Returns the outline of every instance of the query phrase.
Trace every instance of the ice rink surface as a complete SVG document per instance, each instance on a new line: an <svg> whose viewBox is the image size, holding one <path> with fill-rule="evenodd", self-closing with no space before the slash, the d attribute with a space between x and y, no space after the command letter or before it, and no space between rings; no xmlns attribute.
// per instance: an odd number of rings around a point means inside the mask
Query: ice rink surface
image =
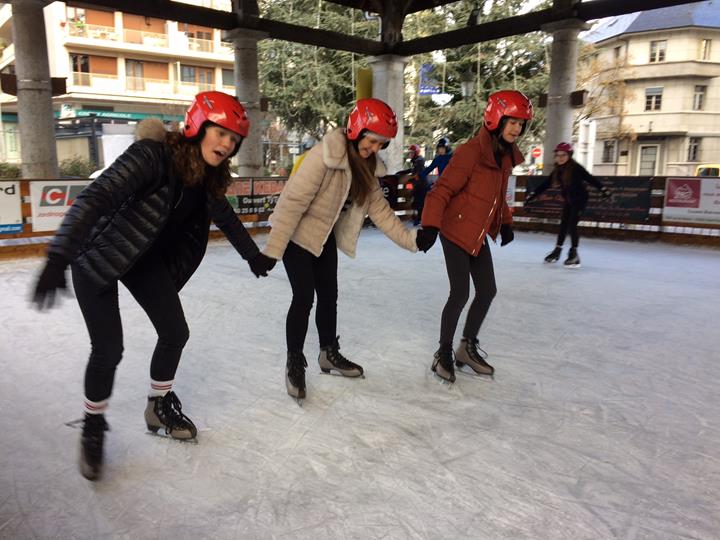
<svg viewBox="0 0 720 540"><path fill-rule="evenodd" d="M499 292L479 337L497 370L494 380L462 373L451 388L429 372L448 286L439 242L427 255L406 253L373 229L363 231L356 261L340 256L339 330L343 353L366 368L363 381L319 374L317 335L312 321L305 351L308 358L308 396L302 409L286 394L284 384L284 321L291 294L283 266L278 265L269 278L257 280L227 242L211 242L205 261L181 294L191 335L177 374L175 389L200 431L198 445L148 435L143 420L154 332L143 312L121 287L125 347L108 416L105 477L95 484L80 477L77 464L80 429L65 424L81 417L83 371L90 345L75 299L65 299L59 308L43 315L27 307L28 290L42 261L33 259L0 262L0 539L552 539L720 539L720 250L590 239L581 241L582 269L571 270L541 262L555 242L551 235L519 233L511 246L492 246Z"/></svg>

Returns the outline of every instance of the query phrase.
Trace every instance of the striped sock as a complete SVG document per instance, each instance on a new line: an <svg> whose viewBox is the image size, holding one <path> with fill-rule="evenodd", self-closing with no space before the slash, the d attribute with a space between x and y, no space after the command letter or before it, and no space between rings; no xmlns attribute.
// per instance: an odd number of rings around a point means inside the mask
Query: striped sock
<svg viewBox="0 0 720 540"><path fill-rule="evenodd" d="M151 379L151 388L149 393L149 397L162 396L166 395L170 391L171 391L174 380L164 381L158 381Z"/></svg>
<svg viewBox="0 0 720 540"><path fill-rule="evenodd" d="M104 414L104 413L108 407L109 399L102 400L97 402L91 400L85 397L84 402L84 413L92 415Z"/></svg>

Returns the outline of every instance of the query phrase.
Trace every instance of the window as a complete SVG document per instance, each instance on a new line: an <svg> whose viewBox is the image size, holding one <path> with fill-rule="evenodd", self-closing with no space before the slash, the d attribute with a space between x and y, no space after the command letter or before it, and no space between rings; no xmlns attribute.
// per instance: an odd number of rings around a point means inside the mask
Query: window
<svg viewBox="0 0 720 540"><path fill-rule="evenodd" d="M182 65L181 68L181 81L183 82L196 83L196 71L194 67Z"/></svg>
<svg viewBox="0 0 720 540"><path fill-rule="evenodd" d="M704 106L707 87L702 85L696 85L695 87L693 101L693 110L700 111L698 110L703 110Z"/></svg>
<svg viewBox="0 0 720 540"><path fill-rule="evenodd" d="M650 46L650 55L649 62L663 62L665 61L667 41L663 40L661 41L651 41Z"/></svg>
<svg viewBox="0 0 720 540"><path fill-rule="evenodd" d="M82 73L90 73L89 64L89 55L71 54L70 57L72 69L73 72Z"/></svg>
<svg viewBox="0 0 720 540"><path fill-rule="evenodd" d="M81 8L67 7L66 10L66 15L68 22L72 23L81 24L85 24L86 16L85 9Z"/></svg>
<svg viewBox="0 0 720 540"><path fill-rule="evenodd" d="M699 60L710 60L711 50L711 41L713 40L707 39L703 39L700 41L699 56Z"/></svg>
<svg viewBox="0 0 720 540"><path fill-rule="evenodd" d="M144 75L143 62L138 60L126 59L126 79L127 89L130 90L141 91L145 89L144 82Z"/></svg>
<svg viewBox="0 0 720 540"><path fill-rule="evenodd" d="M614 49L614 60L616 61L620 60L622 47L620 46L616 46Z"/></svg>
<svg viewBox="0 0 720 540"><path fill-rule="evenodd" d="M234 74L233 70L229 69L222 69L222 82L223 86L230 86L235 87L235 81Z"/></svg>
<svg viewBox="0 0 720 540"><path fill-rule="evenodd" d="M616 160L616 140L605 140L603 146L602 163L614 163Z"/></svg>
<svg viewBox="0 0 720 540"><path fill-rule="evenodd" d="M701 139L698 137L690 137L688 147L688 161L693 162L700 161L700 145Z"/></svg>
<svg viewBox="0 0 720 540"><path fill-rule="evenodd" d="M651 87L646 89L646 94L645 111L661 110L663 87Z"/></svg>

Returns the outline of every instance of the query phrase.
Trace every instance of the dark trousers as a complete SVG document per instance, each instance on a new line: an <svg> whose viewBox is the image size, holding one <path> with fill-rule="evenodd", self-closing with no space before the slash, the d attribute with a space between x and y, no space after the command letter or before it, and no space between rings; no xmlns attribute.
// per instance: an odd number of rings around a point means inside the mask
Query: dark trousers
<svg viewBox="0 0 720 540"><path fill-rule="evenodd" d="M158 335L158 340L151 360L150 373L151 378L158 381L166 381L174 379L182 350L189 337L189 331L177 291L166 266L157 252L153 251L141 258L121 280L147 314ZM110 397L113 385L116 368L122 358L123 348L123 333L118 302L118 289L117 282L108 290L102 292L74 265L72 271L74 290L90 335L91 352L85 375L85 397L92 401L101 401Z"/></svg>
<svg viewBox="0 0 720 540"><path fill-rule="evenodd" d="M583 209L572 205L566 204L563 209L559 233L558 234L556 246L562 246L569 231L571 237L571 246L574 248L578 248L579 242L578 223Z"/></svg>
<svg viewBox="0 0 720 540"><path fill-rule="evenodd" d="M442 313L440 344L452 344L458 321L461 313L469 297L469 282L471 277L475 290L475 295L469 309L462 336L471 339L476 338L494 297L497 292L492 259L490 249L486 241L477 256L472 256L457 245L441 235L440 237L443 249L450 286L450 294Z"/></svg>
<svg viewBox="0 0 720 540"><path fill-rule="evenodd" d="M317 295L317 303L315 318L321 348L331 345L336 338L337 318L337 278L338 258L335 238L332 232L318 258L303 248L292 242L289 243L283 256L283 261L292 289L292 301L286 318L286 337L288 351L302 352L308 328L309 317L315 295Z"/></svg>

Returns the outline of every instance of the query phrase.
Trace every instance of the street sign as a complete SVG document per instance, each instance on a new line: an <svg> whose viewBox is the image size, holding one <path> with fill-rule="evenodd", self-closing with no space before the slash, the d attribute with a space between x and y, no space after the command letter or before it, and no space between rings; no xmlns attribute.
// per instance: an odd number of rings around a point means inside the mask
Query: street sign
<svg viewBox="0 0 720 540"><path fill-rule="evenodd" d="M532 149L531 153L532 157L537 159L537 158L541 157L542 153L542 152L541 148L537 147L536 147Z"/></svg>

